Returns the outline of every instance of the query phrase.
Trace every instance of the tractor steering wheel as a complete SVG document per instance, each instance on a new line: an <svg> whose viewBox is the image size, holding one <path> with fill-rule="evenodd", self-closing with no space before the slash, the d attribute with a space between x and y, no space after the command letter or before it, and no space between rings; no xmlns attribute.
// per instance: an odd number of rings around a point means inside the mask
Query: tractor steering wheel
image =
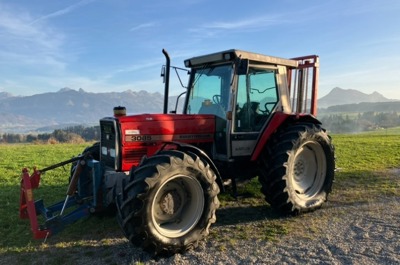
<svg viewBox="0 0 400 265"><path fill-rule="evenodd" d="M274 106L275 106L276 102L266 102L264 105L265 110L262 111L264 114L269 115L271 114L271 111ZM273 105L270 111L269 109L268 109L268 105Z"/></svg>
<svg viewBox="0 0 400 265"><path fill-rule="evenodd" d="M218 94L212 96L212 101L216 104L221 104L221 95L216 95Z"/></svg>

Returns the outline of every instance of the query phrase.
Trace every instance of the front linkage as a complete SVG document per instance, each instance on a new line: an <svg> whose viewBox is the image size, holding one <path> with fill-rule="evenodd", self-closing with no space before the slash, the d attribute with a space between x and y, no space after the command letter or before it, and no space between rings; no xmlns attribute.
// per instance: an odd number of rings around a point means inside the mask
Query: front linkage
<svg viewBox="0 0 400 265"><path fill-rule="evenodd" d="M99 203L96 196L100 186L102 174L100 164L97 160L92 159L89 154L84 154L40 170L34 168L31 176L27 167L22 170L20 198L20 206L19 215L21 219L29 219L34 238L37 239L46 238L61 231L65 226L78 220L86 216L95 211ZM47 171L63 166L70 163L75 163L76 165L73 169L73 173L68 187L66 199L50 206L46 208L42 199L34 201L33 196L33 190L39 187L41 175ZM91 181L93 191L87 191L87 189L80 189L81 184L87 183ZM39 225L38 220L38 214L44 217L44 223ZM68 213L65 212L68 208Z"/></svg>

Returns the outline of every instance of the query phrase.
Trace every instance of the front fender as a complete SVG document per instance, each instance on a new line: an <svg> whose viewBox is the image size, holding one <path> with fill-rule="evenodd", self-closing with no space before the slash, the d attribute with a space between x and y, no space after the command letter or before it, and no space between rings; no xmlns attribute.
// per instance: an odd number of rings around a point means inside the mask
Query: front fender
<svg viewBox="0 0 400 265"><path fill-rule="evenodd" d="M209 165L216 175L217 177L216 181L220 188L221 192L225 192L224 187L221 175L218 169L212 160L204 151L197 147L192 145L178 142L166 142L163 146L159 151L163 151L165 147L171 145L176 146L176 150L178 150L184 152L191 152L195 154L205 161Z"/></svg>

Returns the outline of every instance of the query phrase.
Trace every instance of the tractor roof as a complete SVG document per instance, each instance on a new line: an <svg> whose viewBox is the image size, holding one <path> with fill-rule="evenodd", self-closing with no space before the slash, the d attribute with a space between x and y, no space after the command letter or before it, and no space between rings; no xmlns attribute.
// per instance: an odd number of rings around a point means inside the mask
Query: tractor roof
<svg viewBox="0 0 400 265"><path fill-rule="evenodd" d="M202 65L208 63L216 63L232 61L238 58L243 59L247 59L252 62L264 63L269 64L280 65L287 66L295 68L298 66L298 61L296 60L287 59L255 53L240 50L233 49L224 51L195 57L185 60L185 67L194 67Z"/></svg>

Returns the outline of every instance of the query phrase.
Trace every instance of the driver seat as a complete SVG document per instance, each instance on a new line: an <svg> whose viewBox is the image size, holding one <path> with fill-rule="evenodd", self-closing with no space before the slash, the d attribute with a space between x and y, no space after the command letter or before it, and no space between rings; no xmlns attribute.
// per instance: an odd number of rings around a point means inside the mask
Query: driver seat
<svg viewBox="0 0 400 265"><path fill-rule="evenodd" d="M210 114L215 115L221 118L226 119L226 115L225 112L220 104L214 104L209 100L204 100L206 101L202 102L202 106L200 107L199 114Z"/></svg>
<svg viewBox="0 0 400 265"><path fill-rule="evenodd" d="M251 102L249 103L244 103L243 107L241 109L238 114L238 119L240 122L240 127L239 127L241 131L250 131L254 130L254 127L256 122L257 110L259 106L259 102Z"/></svg>

